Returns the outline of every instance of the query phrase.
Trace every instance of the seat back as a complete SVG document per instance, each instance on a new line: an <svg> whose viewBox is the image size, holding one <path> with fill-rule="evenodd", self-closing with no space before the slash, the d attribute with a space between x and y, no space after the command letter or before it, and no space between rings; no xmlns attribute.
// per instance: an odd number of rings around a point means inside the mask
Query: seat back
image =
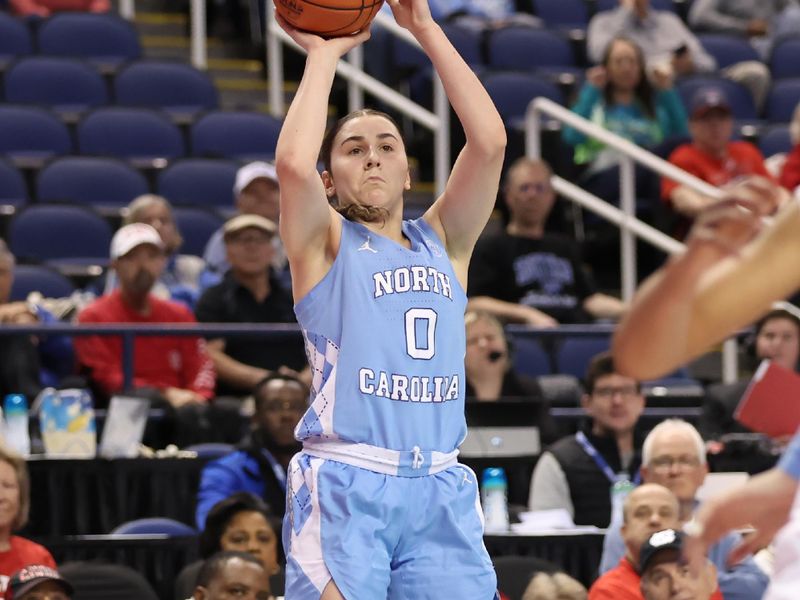
<svg viewBox="0 0 800 600"><path fill-rule="evenodd" d="M133 520L122 524L113 529L110 533L113 535L137 535L162 534L175 537L192 536L197 535L197 531L191 526L179 521L169 518L158 517L156 518L145 518Z"/></svg>
<svg viewBox="0 0 800 600"><path fill-rule="evenodd" d="M583 336L565 337L560 343L556 355L556 371L559 373L572 375L582 380L585 376L589 363L594 356L602 352L608 351L610 347L610 336Z"/></svg>
<svg viewBox="0 0 800 600"><path fill-rule="evenodd" d="M800 61L797 60L800 55L800 35L794 35L796 36L782 37L775 41L769 60L769 65L772 76L774 80L786 78L800 77Z"/></svg>
<svg viewBox="0 0 800 600"><path fill-rule="evenodd" d="M543 559L532 556L497 556L492 559L497 576L498 590L507 596L511 600L521 600L524 592L531 578L538 572L554 573L562 570L558 566Z"/></svg>
<svg viewBox="0 0 800 600"><path fill-rule="evenodd" d="M789 122L792 118L794 111L800 100L800 77L792 79L784 79L774 82L768 96L766 106L765 115L767 119L772 122Z"/></svg>
<svg viewBox="0 0 800 600"><path fill-rule="evenodd" d="M10 297L11 301L24 301L31 292L40 292L44 298L58 298L70 296L76 288L69 279L54 269L40 265L16 265L14 269L14 277Z"/></svg>
<svg viewBox="0 0 800 600"><path fill-rule="evenodd" d="M144 577L129 567L118 565L83 562L61 564L59 570L61 575L73 585L75 591L74 598L78 600L154 600L159 600L156 593Z"/></svg>
<svg viewBox="0 0 800 600"><path fill-rule="evenodd" d="M488 42L488 66L493 69L502 70L530 71L542 68L563 67L575 67L575 60L571 45L566 38L551 30L519 26L511 26L495 30L490 34Z"/></svg>
<svg viewBox="0 0 800 600"><path fill-rule="evenodd" d="M541 18L548 27L575 28L583 29L587 27L589 18L587 3L583 0L531 0L533 13Z"/></svg>
<svg viewBox="0 0 800 600"><path fill-rule="evenodd" d="M183 240L180 250L181 254L189 254L202 257L207 243L210 238L217 230L221 228L224 222L220 216L210 210L201 208L183 207L173 207L173 217Z"/></svg>
<svg viewBox="0 0 800 600"><path fill-rule="evenodd" d="M40 53L47 55L82 57L97 63L115 66L126 60L134 60L141 57L142 51L137 32L129 22L116 15L109 13L104 14L83 12L60 12L45 20L38 29L37 40Z"/></svg>
<svg viewBox="0 0 800 600"><path fill-rule="evenodd" d="M89 108L107 104L109 99L105 83L99 73L87 63L74 59L59 57L40 57L36 56L20 60L9 69L5 77L6 98L9 102L44 105L59 111L82 111Z"/></svg>
<svg viewBox="0 0 800 600"><path fill-rule="evenodd" d="M785 124L777 124L768 128L759 135L758 144L760 150L765 157L769 157L776 154L790 152L793 146L789 126Z"/></svg>
<svg viewBox="0 0 800 600"><path fill-rule="evenodd" d="M67 154L72 151L72 143L68 129L61 121L48 111L39 108L10 105L0 105L0 155L5 154L13 158L34 157L40 159L44 159L54 155Z"/></svg>
<svg viewBox="0 0 800 600"><path fill-rule="evenodd" d="M81 154L100 155L108 155L120 158L136 160L149 160L159 158L170 159L183 156L186 150L180 130L163 115L155 111L138 108L99 108L86 115L79 124L77 130L78 147Z"/></svg>
<svg viewBox="0 0 800 600"><path fill-rule="evenodd" d="M759 61L760 59L756 51L747 39L739 36L722 34L712 34L699 34L698 39L703 47L709 54L715 58L718 68L722 69L736 63L748 61Z"/></svg>
<svg viewBox="0 0 800 600"><path fill-rule="evenodd" d="M157 193L165 197L174 205L186 205L232 209L234 204L233 189L239 165L234 161L222 159L189 158L175 162L159 173L156 185Z"/></svg>
<svg viewBox="0 0 800 600"><path fill-rule="evenodd" d="M12 58L31 54L33 50L32 38L29 28L20 20L0 11L0 62L4 62Z"/></svg>
<svg viewBox="0 0 800 600"><path fill-rule="evenodd" d="M0 205L8 205L17 206L28 202L28 193L24 178L18 169L8 162L0 159Z"/></svg>
<svg viewBox="0 0 800 600"><path fill-rule="evenodd" d="M120 105L153 108L161 108L171 112L192 114L202 110L210 110L218 108L218 98L216 88L207 74L187 64L158 61L141 61L132 63L120 71L115 77L114 86L116 102Z"/></svg>
<svg viewBox="0 0 800 600"><path fill-rule="evenodd" d="M531 73L499 72L491 72L484 75L483 82L486 89L507 126L513 120L523 118L530 103L535 97L543 96L563 105L563 96L557 86L543 78Z"/></svg>
<svg viewBox="0 0 800 600"><path fill-rule="evenodd" d="M92 205L96 207L123 207L139 196L148 192L147 181L141 173L120 160L107 158L70 156L55 160L42 169L37 178L37 197L40 202L66 202Z"/></svg>
<svg viewBox="0 0 800 600"><path fill-rule="evenodd" d="M220 111L206 114L193 124L191 131L191 152L193 156L228 158L243 160L272 160L282 124L281 120L268 115L250 112Z"/></svg>

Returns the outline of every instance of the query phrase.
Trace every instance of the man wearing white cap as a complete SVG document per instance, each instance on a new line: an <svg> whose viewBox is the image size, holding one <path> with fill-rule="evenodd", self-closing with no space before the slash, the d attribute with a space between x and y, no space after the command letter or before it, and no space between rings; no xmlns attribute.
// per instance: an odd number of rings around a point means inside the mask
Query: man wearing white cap
<svg viewBox="0 0 800 600"><path fill-rule="evenodd" d="M185 306L156 298L151 292L164 267L166 259L161 237L152 226L141 223L133 223L118 230L111 242L111 264L119 280L119 288L93 302L80 313L78 319L80 323L138 323L146 325L158 323L195 323L194 316ZM136 336L133 387L156 389L173 408L204 404L214 396L215 371L202 339L195 337ZM90 373L91 378L101 392L110 395L123 390L122 341L116 336L87 336L76 338L75 345L79 361Z"/></svg>
<svg viewBox="0 0 800 600"><path fill-rule="evenodd" d="M269 163L258 161L242 166L237 173L233 191L237 213L244 215L251 214L263 217L277 224L279 217L279 186L275 167ZM207 242L203 258L206 263L206 268L201 277L201 287L206 288L219 282L230 267L227 257L224 239L224 230L220 227ZM272 242L275 249L272 265L276 272L283 272L286 268L287 263L280 237L275 235Z"/></svg>

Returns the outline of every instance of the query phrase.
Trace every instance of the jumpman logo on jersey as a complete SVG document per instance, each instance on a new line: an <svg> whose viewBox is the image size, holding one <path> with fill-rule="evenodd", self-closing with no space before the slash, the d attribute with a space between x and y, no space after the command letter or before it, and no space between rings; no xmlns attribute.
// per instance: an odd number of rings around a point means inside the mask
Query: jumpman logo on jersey
<svg viewBox="0 0 800 600"><path fill-rule="evenodd" d="M473 483L471 479L469 479L469 474L467 471L462 469L463 475L463 479L461 483L462 486L469 483Z"/></svg>
<svg viewBox="0 0 800 600"><path fill-rule="evenodd" d="M378 253L378 251L374 249L370 246L370 236L367 236L366 241L356 250L359 251L366 251L364 250L374 253Z"/></svg>

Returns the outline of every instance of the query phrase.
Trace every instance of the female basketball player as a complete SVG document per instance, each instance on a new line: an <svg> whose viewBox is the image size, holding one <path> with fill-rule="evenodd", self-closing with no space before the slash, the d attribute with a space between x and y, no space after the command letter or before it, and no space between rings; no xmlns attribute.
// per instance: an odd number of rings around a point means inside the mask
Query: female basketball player
<svg viewBox="0 0 800 600"><path fill-rule="evenodd" d="M614 341L615 361L622 372L640 379L652 378L668 372L706 350L709 346L756 319L769 310L771 302L787 297L800 287L800 206L797 200L790 201L780 208L773 224L765 225L763 217L774 212L785 193L766 179L753 178L731 189L728 200L710 208L697 221L687 242L687 251L671 261L642 286L632 304L630 311L617 330ZM794 600L800 585L800 507L796 494L800 473L800 431L777 467L750 480L744 485L704 502L686 529L690 537L688 550L695 565L703 563L707 548L731 529L752 526L757 532L731 554L734 562L767 544L793 513L793 519L777 539L775 574L765 597L771 600Z"/></svg>
<svg viewBox="0 0 800 600"><path fill-rule="evenodd" d="M290 464L284 542L287 553L287 599L442 599L487 600L495 595L496 579L483 543L475 474L456 463L456 450L465 435L464 409L465 293L468 264L475 243L494 206L506 141L504 126L487 93L431 17L426 0L388 0L397 22L413 34L433 63L467 137L443 193L420 219L403 221L403 192L410 187L408 159L399 128L386 114L363 110L344 117L324 136L329 95L339 57L368 38L368 33L326 40L280 24L308 53L302 81L284 122L275 157L281 188L281 233L292 271L296 314L304 332L313 378L312 404L295 431L305 448ZM321 178L316 169L318 156L326 166Z"/></svg>

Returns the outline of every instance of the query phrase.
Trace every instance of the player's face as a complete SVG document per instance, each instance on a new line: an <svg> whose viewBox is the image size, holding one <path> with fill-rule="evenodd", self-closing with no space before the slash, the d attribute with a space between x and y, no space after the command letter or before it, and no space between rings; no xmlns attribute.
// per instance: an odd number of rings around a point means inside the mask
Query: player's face
<svg viewBox="0 0 800 600"><path fill-rule="evenodd" d="M397 128L383 116L367 115L350 119L341 128L334 139L331 155L331 172L325 180L327 192L337 197L339 205L344 206L354 203L386 208L391 211L395 207L401 207L403 191L410 188L410 175L405 147Z"/></svg>
<svg viewBox="0 0 800 600"><path fill-rule="evenodd" d="M688 502L694 499L698 488L702 485L708 471L707 464L701 463L698 453L698 448L690 434L682 430L672 430L668 429L659 434L652 442L649 464L643 466L643 474L647 482L657 483L669 489L682 502Z"/></svg>
<svg viewBox="0 0 800 600"><path fill-rule="evenodd" d="M644 408L644 398L640 393L634 379L614 373L596 378L593 392L584 396L582 402L584 409L592 418L596 427L602 431L613 433L624 433L633 429Z"/></svg>
<svg viewBox="0 0 800 600"><path fill-rule="evenodd" d="M8 528L18 516L20 505L20 493L19 484L16 473L12 465L4 461L0 461L0 528Z"/></svg>
<svg viewBox="0 0 800 600"><path fill-rule="evenodd" d="M237 551L250 553L258 559L269 573L277 572L277 538L272 528L266 519L261 513L253 511L246 511L235 514L223 533L220 546L223 551Z"/></svg>
<svg viewBox="0 0 800 600"><path fill-rule="evenodd" d="M271 596L268 576L264 569L257 565L235 558L228 561L213 580L209 584L207 588L198 587L193 596L199 600L268 600Z"/></svg>
<svg viewBox="0 0 800 600"><path fill-rule="evenodd" d="M524 227L543 226L551 211L555 198L555 194L551 186L549 174L544 167L537 165L528 165L524 164L512 170L509 174L508 181L504 189L506 203L510 212L512 222Z"/></svg>
<svg viewBox="0 0 800 600"><path fill-rule="evenodd" d="M645 485L632 491L626 505L625 523L622 528L623 538L634 559L638 561L638 552L642 545L653 533L666 529L679 527L679 513L677 500L670 491L660 486Z"/></svg>
<svg viewBox="0 0 800 600"><path fill-rule="evenodd" d="M800 335L797 324L790 319L777 317L769 320L762 327L756 339L756 355L762 359L769 359L788 370L796 370L800 353Z"/></svg>

